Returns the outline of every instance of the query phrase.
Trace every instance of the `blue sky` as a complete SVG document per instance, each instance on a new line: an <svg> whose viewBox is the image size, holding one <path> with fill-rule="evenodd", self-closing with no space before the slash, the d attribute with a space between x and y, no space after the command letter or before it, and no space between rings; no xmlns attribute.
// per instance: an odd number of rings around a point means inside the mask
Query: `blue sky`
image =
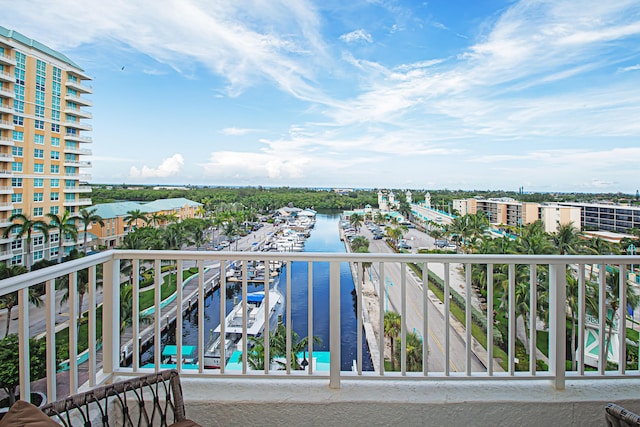
<svg viewBox="0 0 640 427"><path fill-rule="evenodd" d="M635 192L640 186L640 1L535 1L473 0L405 1L163 0L112 0L108 1L50 0L0 1L0 25L23 33L69 56L93 77L92 183L113 183L415 188L420 189L496 189L536 191Z"/></svg>

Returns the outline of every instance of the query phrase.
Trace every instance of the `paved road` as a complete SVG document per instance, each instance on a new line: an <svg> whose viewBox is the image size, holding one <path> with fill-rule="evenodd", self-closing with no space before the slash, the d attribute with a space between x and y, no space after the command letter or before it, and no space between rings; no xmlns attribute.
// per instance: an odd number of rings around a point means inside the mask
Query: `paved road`
<svg viewBox="0 0 640 427"><path fill-rule="evenodd" d="M445 371L445 325L443 313L443 304L429 291L427 308L428 319L429 371ZM379 266L374 263L372 277L374 284L378 286L378 290L387 293L384 309L401 313L402 295L401 265L397 263L385 263L384 270L384 279L380 279ZM408 332L414 332L424 338L423 327L423 293L421 281L414 276L407 267L405 284L406 318ZM454 328L450 327L449 340L449 349L450 355L449 370L453 372L464 371L466 366L466 347L465 340L456 332ZM404 236L415 254L418 247L433 247L434 239L424 233L411 228ZM373 240L373 234L364 226L359 232L370 240L369 251L373 253L393 253L384 240ZM472 353L472 371L485 371L486 369L476 356ZM458 274L454 270L450 274ZM382 284L383 290L379 289Z"/></svg>

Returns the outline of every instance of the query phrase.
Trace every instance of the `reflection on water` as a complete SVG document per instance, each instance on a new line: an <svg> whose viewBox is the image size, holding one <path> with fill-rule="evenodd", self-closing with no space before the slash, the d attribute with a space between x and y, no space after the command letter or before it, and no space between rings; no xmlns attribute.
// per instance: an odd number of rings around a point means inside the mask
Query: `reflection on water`
<svg viewBox="0 0 640 427"><path fill-rule="evenodd" d="M341 288L341 334L342 338L341 355L341 370L350 370L357 355L357 323L353 282L348 263L342 263L340 268ZM320 338L323 343L314 345L314 351L329 351L329 263L313 263L313 335ZM308 262L298 262L291 265L291 310L292 328L301 338L308 336ZM339 214L318 214L315 226L305 244L305 252L328 252L345 253L344 244L339 239L338 223ZM219 290L205 298L205 344L208 340L210 334L220 323L219 301ZM196 308L183 321L183 345L197 345L197 324L198 312ZM227 284L226 301L226 313L230 312L241 293L241 283ZM363 370L373 370L366 342L363 342ZM141 365L153 362L153 346L142 355ZM286 296L287 288L285 267L280 275L280 291ZM163 344L175 344L175 331L171 330L162 340ZM248 292L261 290L262 286L249 285Z"/></svg>

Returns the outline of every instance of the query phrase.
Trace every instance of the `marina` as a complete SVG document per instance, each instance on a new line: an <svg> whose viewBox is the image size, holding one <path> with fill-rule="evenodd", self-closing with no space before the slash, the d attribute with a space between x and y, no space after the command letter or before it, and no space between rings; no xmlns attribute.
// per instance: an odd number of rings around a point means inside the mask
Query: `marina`
<svg viewBox="0 0 640 427"><path fill-rule="evenodd" d="M302 338L308 336L308 305L309 298L307 284L308 272L306 263L293 262L288 265L272 263L266 268L262 262L247 266L247 295L253 295L257 299L260 294L264 295L264 273L268 271L271 288L269 295L270 314L269 329L272 330L279 317L286 322L287 317L283 302L291 297L291 330ZM241 265L232 262L226 271L225 278L227 285L224 316L220 316L220 304L219 279L211 279L205 299L205 317L204 321L205 347L204 367L209 368L219 368L221 354L220 319L224 318L225 327L224 354L227 369L233 370L241 356L242 342L235 329L229 327L232 315L240 313L243 276ZM339 214L318 214L312 221L304 219L305 230L293 230L291 226L300 227L300 219L282 220L265 241L252 246L251 251L276 251L278 246L276 242L295 238L301 251L320 252L345 252L344 243L339 239ZM314 343L312 365L321 370L323 364L316 359L328 351L329 333L328 302L329 298L329 266L318 265L313 271L313 293L312 297L313 327L313 339L318 338L318 343ZM343 327L341 357L342 370L350 370L357 354L356 341L356 318L353 280L348 263L341 263L340 273L342 286L340 291L342 303L341 320ZM182 346L198 346L198 304L192 304L184 313L182 325L183 335ZM169 322L162 335L163 352L166 345L175 345L175 315L174 320ZM262 318L262 330L254 334L249 327L252 319L247 319L247 336L262 336L264 329L264 309L257 305L246 309L256 313L256 319ZM141 356L140 366L153 366L154 345L152 339L143 347L145 351ZM363 347L364 370L373 370L366 341ZM273 314L272 301L282 300L276 311L281 310L280 314ZM293 249L280 244L280 251L292 251ZM291 284L286 281L289 267ZM305 360L305 354L299 354L300 360ZM200 361L192 360L196 367Z"/></svg>

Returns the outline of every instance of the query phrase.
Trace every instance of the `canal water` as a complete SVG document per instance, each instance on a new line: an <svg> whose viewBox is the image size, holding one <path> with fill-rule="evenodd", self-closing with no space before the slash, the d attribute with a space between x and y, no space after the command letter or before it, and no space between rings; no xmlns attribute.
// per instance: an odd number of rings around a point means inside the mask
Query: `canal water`
<svg viewBox="0 0 640 427"><path fill-rule="evenodd" d="M341 263L340 273L341 285L340 295L341 311L341 370L350 370L357 357L357 322L353 279L348 263ZM329 351L329 263L313 263L313 336L321 339L321 344L314 344L314 351ZM292 328L301 338L308 336L308 262L298 262L291 265L291 308ZM305 243L304 252L322 252L345 253L344 243L340 241L338 228L339 214L317 213L316 224ZM205 344L220 321L219 304L219 290L205 298ZM197 319L199 314L196 308L183 321L183 345L197 345L198 337ZM229 313L241 294L241 284L227 284L226 312ZM367 344L363 341L363 371L373 370ZM279 288L284 297L287 291L286 268L282 268L279 279ZM153 346L142 355L141 365L153 362ZM175 330L171 329L162 339L163 344L175 344ZM261 290L262 286L248 285L248 292Z"/></svg>

